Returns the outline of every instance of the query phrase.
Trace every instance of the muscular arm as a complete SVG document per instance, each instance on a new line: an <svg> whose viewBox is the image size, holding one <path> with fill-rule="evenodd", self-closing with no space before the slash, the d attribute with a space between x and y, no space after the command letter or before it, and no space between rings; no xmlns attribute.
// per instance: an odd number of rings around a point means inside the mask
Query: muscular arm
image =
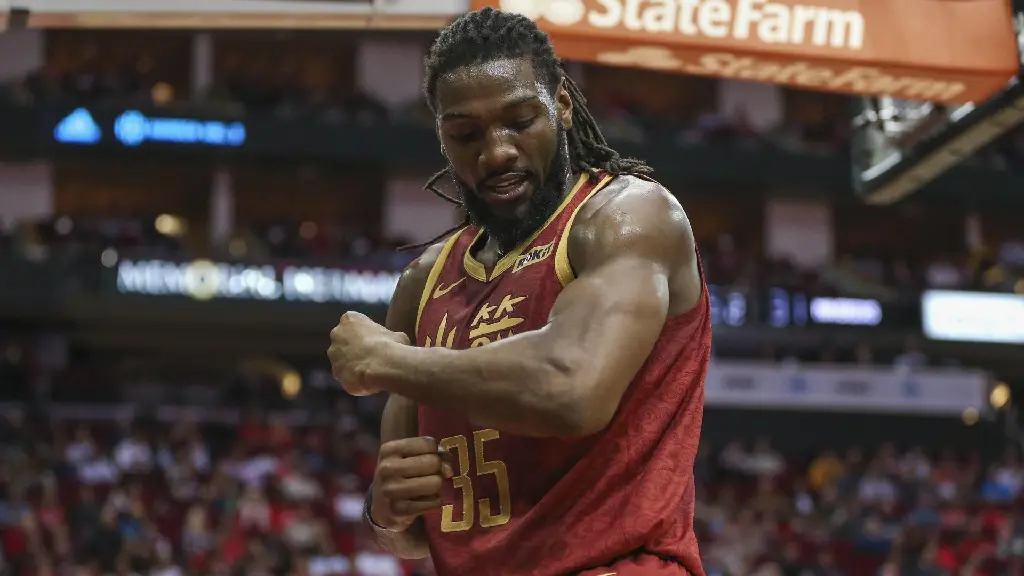
<svg viewBox="0 0 1024 576"><path fill-rule="evenodd" d="M415 326L420 297L430 270L439 253L439 247L430 248L415 262L406 269L401 276L387 314L385 325L389 330L405 333L412 343L416 341ZM418 413L417 404L408 398L392 393L389 397L382 414L380 435L381 443L418 436ZM371 530L377 534L378 543L389 552L400 558L415 559L430 556L423 519L419 518L405 532L387 533ZM374 499L384 497L375 493Z"/></svg>
<svg viewBox="0 0 1024 576"><path fill-rule="evenodd" d="M668 315L680 313L692 307L700 296L700 282L696 267L692 232L683 210L662 186L631 179L624 189L602 191L583 208L571 233L568 253L579 275L558 297L546 326L486 346L464 350L419 348L389 343L369 376L382 389L458 414L478 425L524 435L568 437L594 434L610 422L625 390L653 348Z"/></svg>

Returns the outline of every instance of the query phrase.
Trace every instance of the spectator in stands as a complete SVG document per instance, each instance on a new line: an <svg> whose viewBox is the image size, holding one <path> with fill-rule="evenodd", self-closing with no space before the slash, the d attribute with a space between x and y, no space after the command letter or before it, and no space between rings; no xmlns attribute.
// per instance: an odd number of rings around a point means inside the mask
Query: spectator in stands
<svg viewBox="0 0 1024 576"><path fill-rule="evenodd" d="M1020 495L1021 489L1024 482L1024 470L1021 465L1018 451L1012 448L1008 448L1005 453L1002 462L996 465L995 476L997 481L1002 485L1006 487L1012 497L1015 498Z"/></svg>
<svg viewBox="0 0 1024 576"><path fill-rule="evenodd" d="M777 485L776 476L762 476L757 478L756 483L756 488L748 503L748 507L764 517L771 517L789 509L790 505L790 500L779 490Z"/></svg>
<svg viewBox="0 0 1024 576"><path fill-rule="evenodd" d="M271 525L271 509L261 486L251 482L246 488L242 497L239 501L237 510L238 526L242 531L249 531L254 530L264 533L269 532Z"/></svg>
<svg viewBox="0 0 1024 576"><path fill-rule="evenodd" d="M136 424L129 427L127 434L117 443L114 449L114 460L122 473L137 474L144 474L149 472L153 465L153 454L144 430Z"/></svg>
<svg viewBox="0 0 1024 576"><path fill-rule="evenodd" d="M798 478L793 481L791 509L796 515L803 516L810 516L815 512L816 506L813 494L803 479Z"/></svg>
<svg viewBox="0 0 1024 576"><path fill-rule="evenodd" d="M105 506L101 513L99 524L95 530L90 534L89 540L85 542L84 559L96 565L100 571L108 572L116 570L123 542L121 533L118 527L118 514L114 506Z"/></svg>
<svg viewBox="0 0 1024 576"><path fill-rule="evenodd" d="M933 495L927 491L921 491L916 493L916 501L913 507L907 515L907 525L931 529L937 528L940 524L941 518Z"/></svg>
<svg viewBox="0 0 1024 576"><path fill-rule="evenodd" d="M333 510L337 521L346 524L357 524L362 521L363 505L365 496L361 488L358 476L351 474L342 474L337 479L335 492L333 500Z"/></svg>
<svg viewBox="0 0 1024 576"><path fill-rule="evenodd" d="M97 455L97 448L89 427L83 424L76 427L73 441L67 445L64 455L66 462L76 467L78 467L92 461Z"/></svg>
<svg viewBox="0 0 1024 576"><path fill-rule="evenodd" d="M773 450L769 439L765 437L760 437L755 443L754 449L747 459L747 467L750 473L761 478L772 478L782 473L784 469L785 463L780 454Z"/></svg>
<svg viewBox="0 0 1024 576"><path fill-rule="evenodd" d="M192 500L198 495L200 488L198 473L189 454L188 448L179 445L173 453L165 447L161 448L157 459L170 487L171 496L178 501L184 502Z"/></svg>
<svg viewBox="0 0 1024 576"><path fill-rule="evenodd" d="M953 454L947 451L942 456L938 466L933 468L931 482L940 498L946 502L951 502L956 501L961 489L961 485L969 475L962 467Z"/></svg>
<svg viewBox="0 0 1024 576"><path fill-rule="evenodd" d="M871 505L895 501L897 494L897 487L890 477L885 472L885 463L881 460L875 460L861 478L858 487L858 498L862 504Z"/></svg>
<svg viewBox="0 0 1024 576"><path fill-rule="evenodd" d="M293 552L304 556L315 553L320 550L332 548L328 528L325 522L314 514L309 503L300 502L294 510L287 513L282 521L282 540Z"/></svg>
<svg viewBox="0 0 1024 576"><path fill-rule="evenodd" d="M70 553L71 547L70 537L65 520L67 516L64 508L59 501L56 482L41 482L42 492L39 505L36 512L36 516L38 520L38 525L43 536L51 542L55 554L59 557L64 557Z"/></svg>
<svg viewBox="0 0 1024 576"><path fill-rule="evenodd" d="M930 477L932 468L931 463L921 447L915 447L908 451L899 459L898 464L899 477L905 482L915 484L919 484L925 481Z"/></svg>
<svg viewBox="0 0 1024 576"><path fill-rule="evenodd" d="M173 561L173 552L170 546L164 543L157 548L155 561L153 566L149 573L149 576L185 576L185 571Z"/></svg>
<svg viewBox="0 0 1024 576"><path fill-rule="evenodd" d="M190 506L184 518L181 541L182 550L189 566L196 568L204 564L215 543L211 525L209 502L199 501Z"/></svg>
<svg viewBox="0 0 1024 576"><path fill-rule="evenodd" d="M894 359L893 364L896 369L914 370L926 367L930 361L927 356L921 349L921 345L919 339L914 336L908 336L904 342L904 351Z"/></svg>
<svg viewBox="0 0 1024 576"><path fill-rule="evenodd" d="M263 485L266 478L274 473L278 465L277 458L263 451L262 446L256 446L252 448L253 455L249 456L245 454L247 448L243 445L237 445L232 455L225 463L226 469L231 476L247 485Z"/></svg>
<svg viewBox="0 0 1024 576"><path fill-rule="evenodd" d="M327 549L319 554L309 557L306 561L306 571L309 576L335 576L349 574L351 569L351 562L346 556L339 554L332 549Z"/></svg>
<svg viewBox="0 0 1024 576"><path fill-rule="evenodd" d="M981 486L980 495L985 502L993 504L1008 504L1012 502L1016 495L1015 490L1017 487L1013 485L1011 480L1000 474L1001 470L995 463L988 468L986 476Z"/></svg>
<svg viewBox="0 0 1024 576"><path fill-rule="evenodd" d="M357 574L361 574L377 576L402 576L405 571L400 561L391 555L381 552L364 535L356 546L358 551L353 557L353 565Z"/></svg>
<svg viewBox="0 0 1024 576"><path fill-rule="evenodd" d="M719 455L718 462L723 469L729 472L741 475L747 475L747 454L741 441L733 441L726 445Z"/></svg>
<svg viewBox="0 0 1024 576"><path fill-rule="evenodd" d="M289 500L298 501L308 501L321 498L323 494L323 489L316 480L307 470L299 453L293 452L287 458L283 459L276 472L276 478L283 496Z"/></svg>
<svg viewBox="0 0 1024 576"><path fill-rule="evenodd" d="M812 489L820 492L829 486L835 485L844 475L846 471L843 463L838 457L834 450L826 450L812 461L808 469L808 481L809 485Z"/></svg>
<svg viewBox="0 0 1024 576"><path fill-rule="evenodd" d="M90 540L100 524L102 508L96 501L93 488L86 484L79 486L77 502L71 506L67 517L71 532L75 537L76 543Z"/></svg>

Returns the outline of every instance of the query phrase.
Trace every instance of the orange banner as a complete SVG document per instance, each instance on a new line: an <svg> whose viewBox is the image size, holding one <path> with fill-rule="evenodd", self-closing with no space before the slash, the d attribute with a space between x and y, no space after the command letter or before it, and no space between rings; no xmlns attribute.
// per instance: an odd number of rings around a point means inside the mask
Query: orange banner
<svg viewBox="0 0 1024 576"><path fill-rule="evenodd" d="M473 10L488 6L521 13L533 19L550 35L561 58L672 72L783 84L813 90L892 96L899 99L959 103L983 100L1004 89L1021 68L1009 0L470 0Z"/></svg>
<svg viewBox="0 0 1024 576"><path fill-rule="evenodd" d="M176 0L172 2L161 0L104 0L100 2L83 2L79 0L15 0L15 4L26 8L27 26L35 28L164 28L187 29L336 29L438 30L464 9L465 0L432 0L427 5L418 0L368 0L361 2L345 2L317 0ZM0 26L5 22L4 8L11 0L0 0Z"/></svg>

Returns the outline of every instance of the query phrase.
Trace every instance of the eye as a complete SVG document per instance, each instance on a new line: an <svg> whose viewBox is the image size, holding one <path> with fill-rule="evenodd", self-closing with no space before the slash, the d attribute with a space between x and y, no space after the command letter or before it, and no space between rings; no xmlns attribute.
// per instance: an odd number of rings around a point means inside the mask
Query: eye
<svg viewBox="0 0 1024 576"><path fill-rule="evenodd" d="M525 130L529 128L533 125L537 118L537 116L533 116L528 118L518 120L510 124L510 127L517 130Z"/></svg>
<svg viewBox="0 0 1024 576"><path fill-rule="evenodd" d="M474 130L470 131L462 131L453 133L449 133L449 138L457 142L462 143L467 143L472 141L478 137L479 135L478 131Z"/></svg>

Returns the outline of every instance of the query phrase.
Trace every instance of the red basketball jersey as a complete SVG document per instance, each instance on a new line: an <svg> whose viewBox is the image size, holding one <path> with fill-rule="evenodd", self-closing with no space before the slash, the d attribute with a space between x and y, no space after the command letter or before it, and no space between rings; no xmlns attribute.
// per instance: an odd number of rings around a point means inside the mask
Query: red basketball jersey
<svg viewBox="0 0 1024 576"><path fill-rule="evenodd" d="M443 487L444 509L425 515L432 557L439 576L515 576L703 574L693 527L694 501L693 466L700 433L711 338L709 299L705 288L697 305L688 312L668 319L652 352L626 392L610 425L597 435L581 439L529 438L478 427L437 407L419 406L419 434L434 437L453 455L456 477ZM579 207L614 178L606 175L583 176L543 227L489 270L472 256L473 248L481 243L482 231L472 225L449 238L430 274L421 299L417 324L417 345L466 349L545 326L557 295L575 277L567 256L568 233Z"/></svg>

